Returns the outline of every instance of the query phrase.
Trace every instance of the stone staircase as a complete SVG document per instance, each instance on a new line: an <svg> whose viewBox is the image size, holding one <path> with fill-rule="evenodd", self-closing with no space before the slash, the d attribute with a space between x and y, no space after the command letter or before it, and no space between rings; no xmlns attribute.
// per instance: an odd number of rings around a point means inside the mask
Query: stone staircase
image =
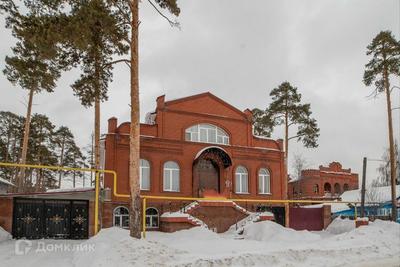
<svg viewBox="0 0 400 267"><path fill-rule="evenodd" d="M252 214L234 202L229 200L222 200L201 200L193 202L176 212L167 212L161 215L160 219L161 223L161 231L168 232L173 232L178 230L187 229L198 226L206 227L216 232L221 233L227 231L232 226Z"/></svg>

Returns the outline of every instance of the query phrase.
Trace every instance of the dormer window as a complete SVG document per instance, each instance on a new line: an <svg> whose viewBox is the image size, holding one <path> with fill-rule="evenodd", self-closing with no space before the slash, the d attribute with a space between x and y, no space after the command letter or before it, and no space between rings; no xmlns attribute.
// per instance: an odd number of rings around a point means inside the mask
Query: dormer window
<svg viewBox="0 0 400 267"><path fill-rule="evenodd" d="M218 144L223 144L228 145L229 143L229 137L226 133L225 131L218 127L210 124L198 124L186 129L185 134L185 141L200 142Z"/></svg>

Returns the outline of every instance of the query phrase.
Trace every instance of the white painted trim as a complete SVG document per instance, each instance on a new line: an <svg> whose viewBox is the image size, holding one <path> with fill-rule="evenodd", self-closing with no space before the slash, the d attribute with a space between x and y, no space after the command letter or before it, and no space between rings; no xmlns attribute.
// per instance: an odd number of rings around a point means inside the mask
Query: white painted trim
<svg viewBox="0 0 400 267"><path fill-rule="evenodd" d="M200 157L201 154L206 150L211 148L215 148L219 149L223 151L228 155L229 155L226 150L225 150L222 148L218 146L209 146L207 147L206 147L200 150L196 155L194 159L195 160Z"/></svg>

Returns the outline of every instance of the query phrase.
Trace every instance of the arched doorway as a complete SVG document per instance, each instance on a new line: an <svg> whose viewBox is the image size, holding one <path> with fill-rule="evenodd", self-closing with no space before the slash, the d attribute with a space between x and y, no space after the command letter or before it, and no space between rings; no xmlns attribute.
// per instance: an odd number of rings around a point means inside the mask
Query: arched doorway
<svg viewBox="0 0 400 267"><path fill-rule="evenodd" d="M193 163L193 195L197 197L203 197L205 192L210 193L221 194L223 190L223 186L226 182L221 180L224 177L225 169L232 165L231 160L228 154L222 149L218 147L209 147L199 152L195 159Z"/></svg>
<svg viewBox="0 0 400 267"><path fill-rule="evenodd" d="M213 190L218 193L220 192L220 179L219 168L217 163L210 159L199 159L195 164L193 169L194 169L195 174L198 178L199 182L198 188L199 186L199 191L212 190Z"/></svg>

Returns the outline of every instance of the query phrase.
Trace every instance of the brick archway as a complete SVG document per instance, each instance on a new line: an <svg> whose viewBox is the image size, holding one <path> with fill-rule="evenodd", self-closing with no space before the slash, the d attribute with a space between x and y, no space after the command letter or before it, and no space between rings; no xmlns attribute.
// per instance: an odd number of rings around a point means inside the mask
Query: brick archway
<svg viewBox="0 0 400 267"><path fill-rule="evenodd" d="M218 194L223 194L226 185L225 183L226 169L232 165L231 159L227 153L223 150L216 147L211 147L201 151L199 155L196 158L193 163L193 195L199 197L203 197L205 192L213 193Z"/></svg>

